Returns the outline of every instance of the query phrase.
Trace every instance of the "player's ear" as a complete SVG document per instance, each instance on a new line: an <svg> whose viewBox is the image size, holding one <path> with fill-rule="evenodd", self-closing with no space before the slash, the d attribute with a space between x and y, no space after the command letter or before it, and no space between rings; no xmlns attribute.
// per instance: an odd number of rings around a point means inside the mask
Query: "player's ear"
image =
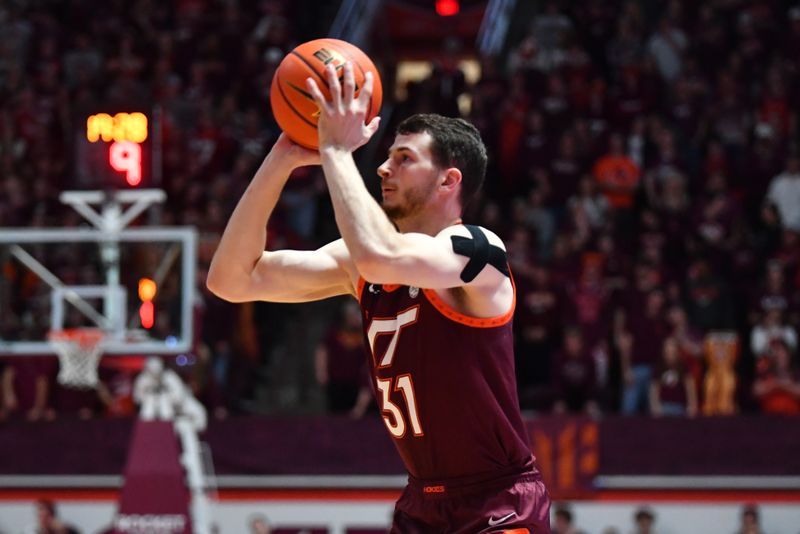
<svg viewBox="0 0 800 534"><path fill-rule="evenodd" d="M440 184L440 187L446 189L454 189L461 183L462 177L461 171L457 168L451 167L446 169L444 175Z"/></svg>

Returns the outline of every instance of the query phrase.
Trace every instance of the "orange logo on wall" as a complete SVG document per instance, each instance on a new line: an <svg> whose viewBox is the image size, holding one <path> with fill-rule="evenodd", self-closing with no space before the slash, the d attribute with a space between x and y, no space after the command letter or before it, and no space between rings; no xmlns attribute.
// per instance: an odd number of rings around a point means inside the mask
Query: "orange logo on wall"
<svg viewBox="0 0 800 534"><path fill-rule="evenodd" d="M585 493L593 490L592 483L599 470L599 427L596 421L582 418L560 419L539 419L530 423L531 433L531 445L547 486L551 493L557 496Z"/></svg>

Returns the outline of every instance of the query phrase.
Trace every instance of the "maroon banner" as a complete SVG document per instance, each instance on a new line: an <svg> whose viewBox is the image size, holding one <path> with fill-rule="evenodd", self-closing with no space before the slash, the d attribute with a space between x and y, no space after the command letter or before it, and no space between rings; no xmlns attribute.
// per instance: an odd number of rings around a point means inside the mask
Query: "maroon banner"
<svg viewBox="0 0 800 534"><path fill-rule="evenodd" d="M573 498L590 493L594 490L593 479L599 472L599 460L600 456L599 443L600 425L590 418L547 417L527 421L531 445L550 493L556 499Z"/></svg>
<svg viewBox="0 0 800 534"><path fill-rule="evenodd" d="M114 521L114 534L191 534L192 530L189 515L189 504L190 496L185 483L185 474L179 460L180 454L177 438L171 422L153 421L137 421L130 446L118 513Z"/></svg>
<svg viewBox="0 0 800 534"><path fill-rule="evenodd" d="M609 416L596 423L589 419L550 416L527 421L532 447L551 487L557 492L586 490L593 475L683 475L800 476L800 456L796 453L800 440L800 419L793 417L746 416L682 418L658 418ZM210 445L216 472L227 475L390 475L404 473L402 464L380 418L372 417L357 421L344 417L289 417L237 416L221 421L212 419L201 439ZM0 475L97 475L122 473L134 428L134 420L83 420L63 418L52 422L29 422L19 419L0 420Z"/></svg>

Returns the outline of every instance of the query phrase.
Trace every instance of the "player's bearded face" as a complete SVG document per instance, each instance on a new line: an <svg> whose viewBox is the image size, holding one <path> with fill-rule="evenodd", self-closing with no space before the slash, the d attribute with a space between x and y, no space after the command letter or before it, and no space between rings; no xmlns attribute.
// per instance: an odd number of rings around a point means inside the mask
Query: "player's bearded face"
<svg viewBox="0 0 800 534"><path fill-rule="evenodd" d="M417 214L422 211L424 207L429 201L436 187L436 179L438 171L434 170L427 176L421 179L415 183L403 184L399 187L395 194L384 198L381 205L384 211L391 220L400 220Z"/></svg>
<svg viewBox="0 0 800 534"><path fill-rule="evenodd" d="M382 180L382 207L389 218L394 221L408 218L418 214L429 204L435 192L440 171L433 163L430 148L432 140L428 132L409 134L399 134L390 150L389 157L377 171Z"/></svg>

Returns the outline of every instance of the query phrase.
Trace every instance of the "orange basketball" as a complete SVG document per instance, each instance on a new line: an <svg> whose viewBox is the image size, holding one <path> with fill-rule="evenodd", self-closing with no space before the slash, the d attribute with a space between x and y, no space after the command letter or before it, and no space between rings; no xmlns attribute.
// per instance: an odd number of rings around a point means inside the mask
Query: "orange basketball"
<svg viewBox="0 0 800 534"><path fill-rule="evenodd" d="M379 113L382 101L382 87L379 75L373 63L365 53L350 43L336 39L326 38L304 42L286 55L278 67L271 83L270 100L273 114L279 126L291 140L300 145L313 150L318 149L317 121L318 108L306 86L306 79L311 76L316 82L326 98L330 99L330 92L326 81L325 68L330 62L337 66L349 61L353 63L357 97L364 82L366 71L373 72L373 92L366 120L367 124ZM343 75L340 70L340 82Z"/></svg>

